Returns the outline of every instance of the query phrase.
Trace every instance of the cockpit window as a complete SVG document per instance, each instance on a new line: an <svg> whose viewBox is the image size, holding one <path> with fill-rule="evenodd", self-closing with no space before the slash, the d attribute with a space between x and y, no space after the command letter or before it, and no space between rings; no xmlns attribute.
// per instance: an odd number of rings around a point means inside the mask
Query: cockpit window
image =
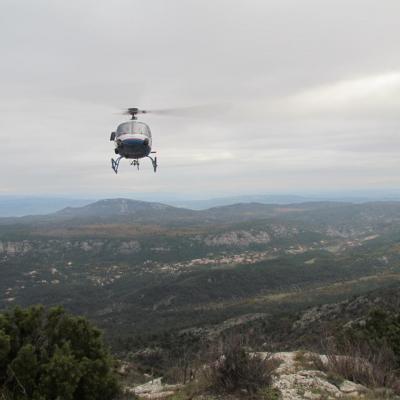
<svg viewBox="0 0 400 400"><path fill-rule="evenodd" d="M119 125L117 129L116 134L117 137L124 134L141 134L146 136L150 138L151 136L151 132L149 127L145 123L136 121L129 121Z"/></svg>

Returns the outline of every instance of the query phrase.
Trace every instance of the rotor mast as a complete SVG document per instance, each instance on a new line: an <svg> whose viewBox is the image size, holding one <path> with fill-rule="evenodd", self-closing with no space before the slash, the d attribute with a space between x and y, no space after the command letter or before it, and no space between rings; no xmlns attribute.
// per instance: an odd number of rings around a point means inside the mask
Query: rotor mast
<svg viewBox="0 0 400 400"><path fill-rule="evenodd" d="M131 120L137 120L137 114L143 114L148 112L145 110L140 110L139 108L135 107L132 108L128 108L126 112L129 115L131 115Z"/></svg>

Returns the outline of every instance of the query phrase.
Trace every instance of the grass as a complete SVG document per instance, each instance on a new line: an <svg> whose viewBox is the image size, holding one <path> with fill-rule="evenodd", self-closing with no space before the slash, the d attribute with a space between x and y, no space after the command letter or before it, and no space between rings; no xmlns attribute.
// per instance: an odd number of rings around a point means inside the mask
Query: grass
<svg viewBox="0 0 400 400"><path fill-rule="evenodd" d="M294 359L296 367L303 369L313 369L314 367L314 362L312 353L309 352L304 350L301 350L297 351L294 357Z"/></svg>
<svg viewBox="0 0 400 400"><path fill-rule="evenodd" d="M327 373L327 381L335 386L339 388L340 386L345 380L342 376L332 371Z"/></svg>
<svg viewBox="0 0 400 400"><path fill-rule="evenodd" d="M266 400L279 400L282 398L281 391L280 393L279 389L270 387L265 387L261 389L260 389L258 393L261 399Z"/></svg>

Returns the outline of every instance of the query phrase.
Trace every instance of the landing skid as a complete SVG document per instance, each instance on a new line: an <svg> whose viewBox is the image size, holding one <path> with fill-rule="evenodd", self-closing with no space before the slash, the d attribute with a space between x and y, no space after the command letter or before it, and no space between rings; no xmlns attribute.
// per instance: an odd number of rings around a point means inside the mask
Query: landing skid
<svg viewBox="0 0 400 400"><path fill-rule="evenodd" d="M151 156L147 156L151 161L153 166L154 172L156 172L158 164L157 163L157 157L154 157L154 160Z"/></svg>
<svg viewBox="0 0 400 400"><path fill-rule="evenodd" d="M116 175L118 172L120 162L123 157L121 156L114 160L115 159L111 158L111 166ZM157 157L152 158L151 156L147 156L147 158L149 158L151 160L154 172L156 172L158 166L157 161ZM136 166L138 170L140 165L138 159L134 159L131 163L132 166Z"/></svg>
<svg viewBox="0 0 400 400"><path fill-rule="evenodd" d="M114 169L115 174L119 173L118 172L119 165L120 161L123 157L121 156L119 157L115 160L112 158L111 159L111 164L113 171Z"/></svg>

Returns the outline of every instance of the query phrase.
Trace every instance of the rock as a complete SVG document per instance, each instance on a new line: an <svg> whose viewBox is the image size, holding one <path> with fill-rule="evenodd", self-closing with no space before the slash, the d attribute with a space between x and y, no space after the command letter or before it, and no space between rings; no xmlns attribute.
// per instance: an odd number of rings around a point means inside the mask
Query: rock
<svg viewBox="0 0 400 400"><path fill-rule="evenodd" d="M148 399L159 399L166 398L171 396L176 392L172 391L162 391L164 392L150 393L144 394L140 396L141 398Z"/></svg>
<svg viewBox="0 0 400 400"><path fill-rule="evenodd" d="M118 369L117 368L117 373L124 376L124 375L128 375L129 372L132 368L132 364L127 362L121 362Z"/></svg>
<svg viewBox="0 0 400 400"><path fill-rule="evenodd" d="M368 392L367 388L363 386L347 380L342 383L339 388L333 384L329 382L325 372L313 369L309 369L297 361L297 352L281 352L273 354L273 358L279 359L281 363L275 371L275 375L273 378L272 386L280 391L282 400L314 400L323 398L330 399L336 399L354 397L359 397ZM308 353L306 354L310 356L319 357L322 361L326 360L326 356ZM263 357L267 357L270 353L257 353Z"/></svg>
<svg viewBox="0 0 400 400"><path fill-rule="evenodd" d="M303 395L305 399L312 399L310 400L319 399L320 397L320 395L316 393L314 393L310 391L308 391L304 392L304 395Z"/></svg>
<svg viewBox="0 0 400 400"><path fill-rule="evenodd" d="M368 389L364 386L353 382L351 381L345 380L339 387L340 391L348 395L355 394L366 393Z"/></svg>
<svg viewBox="0 0 400 400"><path fill-rule="evenodd" d="M132 388L130 387L125 388L125 393L130 394L135 394L141 398L150 399L159 399L168 397L172 395L179 389L183 386L181 385L170 385L161 383L163 382L161 377L152 380L146 383Z"/></svg>

